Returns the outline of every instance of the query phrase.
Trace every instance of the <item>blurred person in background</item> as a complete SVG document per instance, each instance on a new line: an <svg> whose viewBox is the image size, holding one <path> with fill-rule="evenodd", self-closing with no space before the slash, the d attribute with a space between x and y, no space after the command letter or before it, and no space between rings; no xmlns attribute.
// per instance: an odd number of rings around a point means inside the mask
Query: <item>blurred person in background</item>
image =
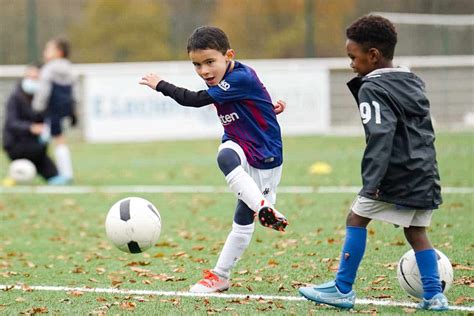
<svg viewBox="0 0 474 316"><path fill-rule="evenodd" d="M11 160L22 159L28 159L34 164L39 174L51 185L59 185L66 184L66 179L59 175L55 164L47 154L47 143L41 142L39 138L45 129L45 125L42 121L41 116L34 112L31 105L34 94L38 88L39 68L37 65L31 65L26 68L24 78L17 85L7 101L5 114L5 120L3 130L3 147L7 155Z"/></svg>
<svg viewBox="0 0 474 316"><path fill-rule="evenodd" d="M73 179L73 171L70 151L63 134L63 122L65 118L69 118L72 126L76 125L77 121L75 113L74 80L71 63L68 58L70 54L70 45L68 41L64 39L52 39L46 43L43 53L43 58L45 63L40 72L38 89L34 96L32 104L35 111L43 113L45 120L45 127L40 137L43 142L48 142L51 137L55 145L54 152L55 159L59 170L59 174L66 179L70 183Z"/></svg>

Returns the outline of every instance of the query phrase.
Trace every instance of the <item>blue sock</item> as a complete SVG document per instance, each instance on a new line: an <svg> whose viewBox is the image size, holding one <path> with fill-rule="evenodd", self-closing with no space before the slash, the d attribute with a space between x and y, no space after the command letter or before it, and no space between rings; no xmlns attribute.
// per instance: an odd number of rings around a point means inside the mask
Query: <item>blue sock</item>
<svg viewBox="0 0 474 316"><path fill-rule="evenodd" d="M442 293L442 289L438 271L437 255L434 249L427 249L421 251L415 252L416 261L420 272L423 289L424 293L423 297L426 299L431 299L435 294Z"/></svg>
<svg viewBox="0 0 474 316"><path fill-rule="evenodd" d="M340 264L336 276L336 285L340 292L345 294L351 292L358 268L365 252L367 232L366 228L362 227L347 226L346 229L346 236L340 260Z"/></svg>

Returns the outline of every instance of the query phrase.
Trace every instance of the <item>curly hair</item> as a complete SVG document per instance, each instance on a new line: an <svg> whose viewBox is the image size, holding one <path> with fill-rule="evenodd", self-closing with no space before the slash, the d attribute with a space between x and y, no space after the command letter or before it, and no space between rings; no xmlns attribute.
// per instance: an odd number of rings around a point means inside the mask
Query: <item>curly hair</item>
<svg viewBox="0 0 474 316"><path fill-rule="evenodd" d="M222 54L226 54L227 50L230 49L230 44L226 34L219 28L211 26L203 26L194 30L188 40L187 47L187 52L198 50L210 49L214 49L222 53Z"/></svg>
<svg viewBox="0 0 474 316"><path fill-rule="evenodd" d="M393 59L395 47L397 42L397 33L395 27L392 22L382 16L372 15L367 15L359 18L346 29L346 37L351 40L359 44L367 51L371 48L376 48L388 59Z"/></svg>

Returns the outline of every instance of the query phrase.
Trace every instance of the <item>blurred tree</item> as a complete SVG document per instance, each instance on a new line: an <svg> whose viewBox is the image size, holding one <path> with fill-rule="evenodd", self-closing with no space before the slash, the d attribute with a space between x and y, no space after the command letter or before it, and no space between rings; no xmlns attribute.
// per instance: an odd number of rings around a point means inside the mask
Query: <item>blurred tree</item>
<svg viewBox="0 0 474 316"><path fill-rule="evenodd" d="M166 60L171 58L171 51L168 39L168 24L169 26L167 7L163 1L143 0L91 0L86 4L85 18L70 29L70 38L73 45L73 56L78 56L74 61L85 62L113 62Z"/></svg>
<svg viewBox="0 0 474 316"><path fill-rule="evenodd" d="M237 6L234 0L221 0L215 5L213 16L211 23L222 28L228 35L232 47L236 49L238 55L247 58L303 57L304 53L303 46L304 20L303 16L304 0L293 1L279 0L268 1L262 0L241 0Z"/></svg>
<svg viewBox="0 0 474 316"><path fill-rule="evenodd" d="M212 22L226 31L230 39L232 45L243 58L279 58L302 57L322 57L339 55L343 54L345 23L353 12L355 5L353 0L296 0L292 1L282 0L267 1L263 0L250 0L240 1L238 7L233 0L221 0L216 5ZM305 41L305 34L314 35L313 42L316 47L309 47ZM306 30L307 25L313 25L314 30ZM316 56L308 56L307 52L314 55L314 51ZM306 12L308 8L313 12Z"/></svg>

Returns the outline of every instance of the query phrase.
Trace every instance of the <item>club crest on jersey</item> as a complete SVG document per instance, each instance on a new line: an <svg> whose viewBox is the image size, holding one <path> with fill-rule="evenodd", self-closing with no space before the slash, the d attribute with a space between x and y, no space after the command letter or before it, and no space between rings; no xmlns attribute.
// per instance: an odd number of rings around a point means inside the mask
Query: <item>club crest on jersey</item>
<svg viewBox="0 0 474 316"><path fill-rule="evenodd" d="M223 115L219 115L220 120L223 126L224 126L228 125L236 120L240 119L237 113L236 112L232 112L234 113L231 113Z"/></svg>
<svg viewBox="0 0 474 316"><path fill-rule="evenodd" d="M218 88L219 86L222 90L226 91L230 88L230 84L228 83L224 80L223 80L218 84Z"/></svg>

